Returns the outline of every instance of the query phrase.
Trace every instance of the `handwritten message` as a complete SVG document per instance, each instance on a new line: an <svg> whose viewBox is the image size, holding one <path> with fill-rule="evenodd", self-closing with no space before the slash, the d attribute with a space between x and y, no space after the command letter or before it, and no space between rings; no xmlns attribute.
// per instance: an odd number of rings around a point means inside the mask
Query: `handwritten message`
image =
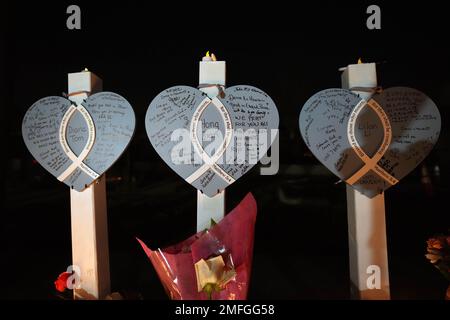
<svg viewBox="0 0 450 320"><path fill-rule="evenodd" d="M163 91L151 102L146 115L146 127L149 138L153 146L161 157L177 174L207 195L211 197L218 193L251 169L267 151L275 137L269 129L278 129L278 114L275 104L267 94L256 88L249 86L238 86L227 88L223 98L210 99L203 93L197 89L185 86L176 86ZM179 158L186 160L174 162L174 154ZM205 159L213 160L212 164L206 163ZM187 149L184 143L188 138ZM183 137L183 131L188 135Z"/></svg>
<svg viewBox="0 0 450 320"><path fill-rule="evenodd" d="M342 180L351 183L353 187L369 197L372 197L388 188L406 175L418 165L428 154L436 142L440 132L440 118L438 110L434 103L424 94L414 89L401 87L387 89L373 97L373 102L368 104L355 94L347 90L341 89L329 89L321 91L310 98L305 104L301 112L299 122L300 130L305 143L312 152L325 166ZM355 181L351 181L357 172L367 165L371 161L375 161L370 170ZM357 142L361 152L356 149L352 139ZM390 137L388 145L382 146L386 141L386 137ZM356 106L360 106L360 111L354 112Z"/></svg>
<svg viewBox="0 0 450 320"><path fill-rule="evenodd" d="M87 144L92 145L79 167L70 172L62 181L79 192L92 183L96 174L88 174L90 169L101 175L117 160L126 148L133 135L135 124L135 116L130 104L120 95L110 92L101 92L91 96L82 103L83 107L76 108L74 103L62 97L47 97L36 102L25 114L22 125L22 132L25 143L33 156L43 167L56 177L60 177L74 163L67 154L71 152L78 157ZM66 113L72 104L75 108L68 118ZM64 150L63 145L64 145L71 150ZM92 122L87 124L86 118ZM62 132L66 136L59 136ZM63 125L65 130L60 130ZM95 138L95 141L88 141Z"/></svg>

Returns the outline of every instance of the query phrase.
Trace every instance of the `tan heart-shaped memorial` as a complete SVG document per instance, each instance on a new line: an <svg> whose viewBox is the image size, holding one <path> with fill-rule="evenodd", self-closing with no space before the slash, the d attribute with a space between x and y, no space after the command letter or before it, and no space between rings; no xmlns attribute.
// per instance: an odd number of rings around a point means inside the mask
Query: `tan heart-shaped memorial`
<svg viewBox="0 0 450 320"><path fill-rule="evenodd" d="M331 171L342 180L360 192L371 198L396 184L424 160L438 140L441 126L441 119L438 109L432 100L420 91L404 87L394 87L385 90L366 101L351 91L343 89L329 89L321 91L312 96L305 104L302 109L299 120L301 134L306 144L313 154Z"/></svg>

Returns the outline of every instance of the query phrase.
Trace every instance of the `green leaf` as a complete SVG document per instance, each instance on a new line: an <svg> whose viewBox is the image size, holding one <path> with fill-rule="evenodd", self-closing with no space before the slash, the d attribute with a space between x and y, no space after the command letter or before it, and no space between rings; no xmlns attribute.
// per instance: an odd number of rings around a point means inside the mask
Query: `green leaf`
<svg viewBox="0 0 450 320"><path fill-rule="evenodd" d="M215 292L219 292L220 291L220 287L217 284L213 283L207 283L203 288L203 290L201 291L205 292L208 298L208 300L212 300L212 294L215 290Z"/></svg>
<svg viewBox="0 0 450 320"><path fill-rule="evenodd" d="M205 228L202 232L202 233L206 233L206 232L217 224L217 222L215 222L211 217L210 222L210 226L209 228Z"/></svg>

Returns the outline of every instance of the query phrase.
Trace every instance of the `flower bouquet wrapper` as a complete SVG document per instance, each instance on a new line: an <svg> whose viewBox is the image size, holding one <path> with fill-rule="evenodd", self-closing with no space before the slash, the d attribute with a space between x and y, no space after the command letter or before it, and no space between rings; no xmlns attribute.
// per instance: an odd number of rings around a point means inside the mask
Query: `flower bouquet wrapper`
<svg viewBox="0 0 450 320"><path fill-rule="evenodd" d="M200 232L177 244L161 249L151 250L141 240L137 239L152 263L169 297L175 300L245 300L247 296L251 272L253 253L254 233L257 211L257 205L253 196L250 192L238 205L217 224L212 223L211 228Z"/></svg>

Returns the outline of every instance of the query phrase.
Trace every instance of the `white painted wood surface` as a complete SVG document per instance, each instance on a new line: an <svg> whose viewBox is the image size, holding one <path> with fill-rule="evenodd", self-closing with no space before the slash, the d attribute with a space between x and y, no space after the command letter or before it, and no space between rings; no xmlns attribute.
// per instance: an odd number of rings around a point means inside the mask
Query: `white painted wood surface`
<svg viewBox="0 0 450 320"><path fill-rule="evenodd" d="M109 260L106 193L105 173L99 179L86 189L81 192L70 190L71 206L72 257L72 265L79 267L80 273L80 288L74 288L74 299L104 299L110 292L110 279ZM102 80L92 73L88 71L68 74L68 94L79 92L79 94L69 96L71 100L79 103L85 98L84 91L95 93L102 90Z"/></svg>
<svg viewBox="0 0 450 320"><path fill-rule="evenodd" d="M386 234L385 212L384 193L370 199L347 185L347 206L348 222L349 256L351 288L351 297L354 299L373 300L375 299L386 300L390 299L389 276ZM363 63L350 65L345 69L342 75L342 87L349 90L353 87L364 87L373 88L377 87L376 63ZM376 282L373 277L377 277L372 266L378 266L380 271L379 276L380 289L372 288ZM354 91L367 101L372 94L368 92Z"/></svg>
<svg viewBox="0 0 450 320"><path fill-rule="evenodd" d="M210 227L211 218L216 222L218 222L225 216L225 190L211 198L197 191L197 231L201 231ZM225 61L200 61L199 70L199 84L219 84L225 86L226 82L226 65ZM199 89L206 93L211 98L215 97L219 92L216 87L208 87Z"/></svg>

